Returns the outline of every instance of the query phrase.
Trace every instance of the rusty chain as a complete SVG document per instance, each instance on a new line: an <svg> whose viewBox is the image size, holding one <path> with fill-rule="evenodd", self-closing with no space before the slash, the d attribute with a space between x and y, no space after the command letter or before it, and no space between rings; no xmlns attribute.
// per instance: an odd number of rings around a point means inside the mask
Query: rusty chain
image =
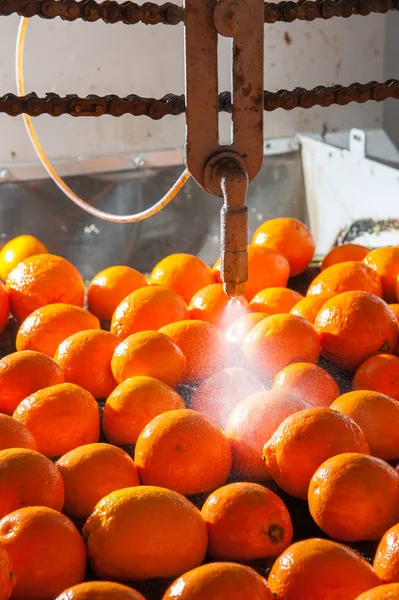
<svg viewBox="0 0 399 600"><path fill-rule="evenodd" d="M129 0L120 4L113 0L106 0L102 2L91 0L0 0L0 16L8 16L14 13L28 18L38 16L44 19L53 19L57 17L67 21L73 21L80 19L89 22L94 22L100 20L111 24L121 22L129 24L143 23L147 25L153 25L161 23L169 25L176 25L184 20L184 8L171 3L160 5L150 2L139 5ZM335 17L347 18L356 14L365 16L371 13L385 13L391 10L399 10L399 0L300 0L296 2L289 0L284 0L280 3L266 2L264 6L264 23L287 22L298 20L312 21L317 18L328 19Z"/></svg>
<svg viewBox="0 0 399 600"><path fill-rule="evenodd" d="M123 98L113 95L102 97L94 95L90 95L85 98L81 98L76 95L70 95L63 97L53 93L47 94L44 98L40 98L33 92L21 98L9 92L0 98L0 112L12 116L27 114L33 117L39 116L44 114L56 117L67 114L76 117L99 117L103 115L109 115L117 117L127 114L138 116L146 116L157 121L167 115L179 115L185 112L185 101L184 96L169 94L160 99L144 98L133 94ZM399 80L391 79L382 84L374 81L364 84L354 83L347 87L339 85L335 85L330 87L318 86L310 90L302 88L296 88L292 90L280 90L276 92L264 91L264 110L270 112L280 108L284 110L291 110L298 107L308 109L316 106L327 107L334 104L343 106L352 102L363 103L372 100L379 102L389 98L399 99ZM219 111L232 113L231 92L224 92L219 95Z"/></svg>

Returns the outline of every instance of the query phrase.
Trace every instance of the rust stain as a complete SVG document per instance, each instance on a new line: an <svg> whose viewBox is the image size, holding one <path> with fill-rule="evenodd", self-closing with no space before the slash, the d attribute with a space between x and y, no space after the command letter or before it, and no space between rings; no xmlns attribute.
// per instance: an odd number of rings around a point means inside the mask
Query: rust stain
<svg viewBox="0 0 399 600"><path fill-rule="evenodd" d="M293 40L289 33L286 30L284 33L284 40L287 45L289 45L291 44Z"/></svg>

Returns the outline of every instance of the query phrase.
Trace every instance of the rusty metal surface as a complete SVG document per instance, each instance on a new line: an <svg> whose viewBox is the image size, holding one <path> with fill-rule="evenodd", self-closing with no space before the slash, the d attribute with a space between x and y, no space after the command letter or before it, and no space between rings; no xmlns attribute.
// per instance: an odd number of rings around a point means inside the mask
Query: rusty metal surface
<svg viewBox="0 0 399 600"><path fill-rule="evenodd" d="M0 96L0 112L14 117L25 114L35 117L43 114L55 117L63 115L69 115L75 117L99 117L105 114L117 117L127 114L135 116L146 116L154 120L158 120L166 116L176 116L184 113L186 109L184 95L167 94L162 99L146 98L132 94L124 98L114 95L101 96L91 95L83 98L73 94L63 97L52 93L40 98L34 92L22 97L10 93ZM290 110L297 108L309 109L315 106L326 107L333 105L343 106L353 102L362 103L369 101L375 101L379 102L389 98L399 99L399 80L391 79L381 83L374 81L364 84L354 83L349 86L335 85L330 87L318 86L312 89L296 88L289 90L282 89L276 92L265 91L263 95L263 107L265 111L271 112L277 109ZM219 96L219 111L231 113L232 107L231 92L222 92Z"/></svg>
<svg viewBox="0 0 399 600"><path fill-rule="evenodd" d="M73 21L80 19L89 22L101 20L107 23L116 23L121 22L127 24L143 23L149 25L160 24L175 25L185 20L182 7L169 3L160 6L151 2L140 5L130 1L119 4L112 0L106 0L100 3L92 0L0 0L0 16L7 16L13 14L28 17L38 16L44 19L53 19L58 17L64 20ZM296 2L285 0L279 3L269 2L264 3L264 23L289 22L296 20L312 21L319 18L328 19L335 17L347 18L354 15L360 15L365 16L372 13L385 13L391 10L399 10L399 0L322 0L316 1L308 0Z"/></svg>

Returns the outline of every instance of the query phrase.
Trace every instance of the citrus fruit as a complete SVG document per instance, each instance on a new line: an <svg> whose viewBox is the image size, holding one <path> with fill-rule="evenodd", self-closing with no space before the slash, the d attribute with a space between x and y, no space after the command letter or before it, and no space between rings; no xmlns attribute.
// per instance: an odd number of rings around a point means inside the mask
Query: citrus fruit
<svg viewBox="0 0 399 600"><path fill-rule="evenodd" d="M17 320L22 321L36 309L48 304L61 303L83 306L84 294L84 283L80 274L74 266L64 258L49 254L38 254L22 261L10 272L7 278L6 285L10 300L11 310Z"/></svg>
<svg viewBox="0 0 399 600"><path fill-rule="evenodd" d="M134 460L139 472L141 482L145 485L153 485L167 488L185 495L191 495L211 491L224 484L230 472L231 466L231 453L229 443L220 427L207 417L195 411L186 409L179 409L162 413L149 422L138 437L135 448Z"/></svg>
<svg viewBox="0 0 399 600"><path fill-rule="evenodd" d="M64 383L42 389L28 397L19 404L13 416L30 430L36 440L38 451L49 457L58 457L81 445L90 443L97 442L100 432L100 420L98 406L94 398L89 392L74 384Z"/></svg>
<svg viewBox="0 0 399 600"><path fill-rule="evenodd" d="M25 234L11 239L4 245L0 251L0 276L4 282L7 278L9 273L22 261L31 256L48 253L45 245L36 238L34 236Z"/></svg>
<svg viewBox="0 0 399 600"><path fill-rule="evenodd" d="M399 303L392 303L394 304L389 304L389 306L393 313L394 313L399 325Z"/></svg>
<svg viewBox="0 0 399 600"><path fill-rule="evenodd" d="M90 392L96 398L106 398L117 385L111 370L111 360L115 350L119 343L118 339L109 332L95 329L78 332L65 339L58 347L55 353L54 358L61 368L66 382L78 385Z"/></svg>
<svg viewBox="0 0 399 600"><path fill-rule="evenodd" d="M375 271L363 263L354 261L339 263L327 268L314 278L307 291L307 295L315 295L334 292L339 294L344 292L353 291L361 291L370 293L382 297L382 288L381 279Z"/></svg>
<svg viewBox="0 0 399 600"><path fill-rule="evenodd" d="M328 407L340 394L339 388L333 377L323 369L317 365L310 363L298 362L287 366L276 375L273 382L273 389L284 392L295 394L311 405L316 406Z"/></svg>
<svg viewBox="0 0 399 600"><path fill-rule="evenodd" d="M371 390L385 394L399 401L399 357L388 354L378 354L367 359L357 368L353 381L353 390Z"/></svg>
<svg viewBox="0 0 399 600"><path fill-rule="evenodd" d="M116 308L129 294L142 287L146 287L148 283L144 275L129 266L112 266L98 273L91 281L89 285L87 295L88 307L91 313L101 320L110 320Z"/></svg>
<svg viewBox="0 0 399 600"><path fill-rule="evenodd" d="M378 576L382 582L391 583L399 583L399 522L385 532L380 541L375 554L373 566Z"/></svg>
<svg viewBox="0 0 399 600"><path fill-rule="evenodd" d="M172 387L176 387L182 381L186 365L186 359L181 349L165 334L153 331L144 331L133 334L120 343L115 350L111 362L111 367L114 378L119 383L133 376L149 376L160 380Z"/></svg>
<svg viewBox="0 0 399 600"><path fill-rule="evenodd" d="M4 330L8 322L10 307L9 297L4 285L0 280L0 334Z"/></svg>
<svg viewBox="0 0 399 600"><path fill-rule="evenodd" d="M394 583L392 584L387 584L375 587L361 594L354 600L399 600L399 583Z"/></svg>
<svg viewBox="0 0 399 600"><path fill-rule="evenodd" d="M11 448L27 448L35 451L37 448L36 442L33 436L25 426L10 416L0 413L0 450L3 450Z"/></svg>
<svg viewBox="0 0 399 600"><path fill-rule="evenodd" d="M213 283L199 290L192 298L188 306L190 313L192 319L206 321L222 328L226 328L238 317L249 312L248 304L244 297L236 298L232 298L225 293L222 284Z"/></svg>
<svg viewBox="0 0 399 600"><path fill-rule="evenodd" d="M289 512L283 501L273 492L265 487L255 483L244 482L230 484L216 490L208 497L201 510L204 519L208 530L208 554L212 559L219 560L246 561L277 556L291 544L293 533L292 524Z"/></svg>
<svg viewBox="0 0 399 600"><path fill-rule="evenodd" d="M67 589L54 600L145 600L145 598L138 592L122 584L112 582L96 581L93 581L80 584Z"/></svg>
<svg viewBox="0 0 399 600"><path fill-rule="evenodd" d="M310 296L306 296L300 300L294 305L290 311L290 313L301 317L307 320L309 323L314 324L317 315L323 306L324 306L325 302L337 294L334 291L329 293L324 293Z"/></svg>
<svg viewBox="0 0 399 600"><path fill-rule="evenodd" d="M24 320L19 328L16 339L16 346L17 350L34 350L53 357L58 347L65 339L74 334L84 330L92 330L100 328L100 323L96 317L81 307L65 304L58 303L47 305L36 310L32 313Z"/></svg>
<svg viewBox="0 0 399 600"><path fill-rule="evenodd" d="M321 271L333 265L344 262L353 261L362 261L370 251L367 247L361 245L350 243L346 243L334 247L327 253L322 262L320 267Z"/></svg>
<svg viewBox="0 0 399 600"><path fill-rule="evenodd" d="M261 290L253 297L250 303L250 309L255 312L263 312L270 314L289 313L293 306L300 301L304 297L296 291L282 287L269 287L271 288Z"/></svg>
<svg viewBox="0 0 399 600"><path fill-rule="evenodd" d="M388 302L396 302L397 298L396 291L396 281L399 274L399 247L384 247L375 249L368 253L362 262L374 270L381 278L383 297Z"/></svg>
<svg viewBox="0 0 399 600"><path fill-rule="evenodd" d="M12 566L8 554L5 549L0 546L0 600L8 600L11 598L13 589L14 589L16 581L12 571Z"/></svg>
<svg viewBox="0 0 399 600"><path fill-rule="evenodd" d="M168 255L157 264L152 271L149 281L152 284L160 285L172 289L183 298L186 303L189 303L193 295L202 288L213 283L214 279L211 269L199 258L193 255L180 253Z"/></svg>
<svg viewBox="0 0 399 600"><path fill-rule="evenodd" d="M232 323L227 329L225 333L225 339L227 343L235 349L239 349L243 342L247 334L255 325L268 316L268 315L262 312L252 312L241 316L236 319Z"/></svg>
<svg viewBox="0 0 399 600"><path fill-rule="evenodd" d="M307 500L309 483L316 470L324 461L333 456L346 452L363 452L368 454L369 450L365 434L351 418L328 408L314 407L291 415L285 419L266 443L263 449L263 456L268 471L276 483L289 494L302 499Z"/></svg>
<svg viewBox="0 0 399 600"><path fill-rule="evenodd" d="M99 502L83 528L83 535L86 540L90 562L96 573L103 579L109 578L121 581L143 580L152 578L175 577L201 564L204 559L207 547L207 532L205 523L199 510L183 496L170 490L151 486L139 486L113 492Z"/></svg>

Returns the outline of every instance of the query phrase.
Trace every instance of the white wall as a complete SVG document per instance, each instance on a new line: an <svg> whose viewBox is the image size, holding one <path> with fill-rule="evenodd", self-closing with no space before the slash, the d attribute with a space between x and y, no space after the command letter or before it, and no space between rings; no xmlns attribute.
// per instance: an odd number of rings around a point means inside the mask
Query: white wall
<svg viewBox="0 0 399 600"><path fill-rule="evenodd" d="M183 27L161 26L88 24L81 22L71 24L57 20L47 22L35 17L30 23L26 41L26 88L42 94L51 91L84 95L88 93L126 95L130 93L157 97L169 92L182 93L184 89L183 76ZM374 15L366 18L357 16L347 19L287 24L279 23L265 27L265 88L271 90L298 86L309 87L319 84L330 85L334 83L348 84L354 81L382 80L384 76L384 32L386 16ZM153 122L144 117L77 119L65 116L59 119L43 117L35 121L44 147L52 158L107 155L129 152L182 147L184 138L184 117L168 117L159 122ZM324 122L329 129L355 127L379 127L382 117L382 106L376 103L305 111L298 109L289 113L279 110L265 116L265 133L267 137L288 136L297 131L321 131ZM33 161L34 155L26 136L22 120L0 115L0 163ZM0 94L15 90L14 53L18 17L2 18L0 22ZM226 57L222 85L227 89L229 76Z"/></svg>

